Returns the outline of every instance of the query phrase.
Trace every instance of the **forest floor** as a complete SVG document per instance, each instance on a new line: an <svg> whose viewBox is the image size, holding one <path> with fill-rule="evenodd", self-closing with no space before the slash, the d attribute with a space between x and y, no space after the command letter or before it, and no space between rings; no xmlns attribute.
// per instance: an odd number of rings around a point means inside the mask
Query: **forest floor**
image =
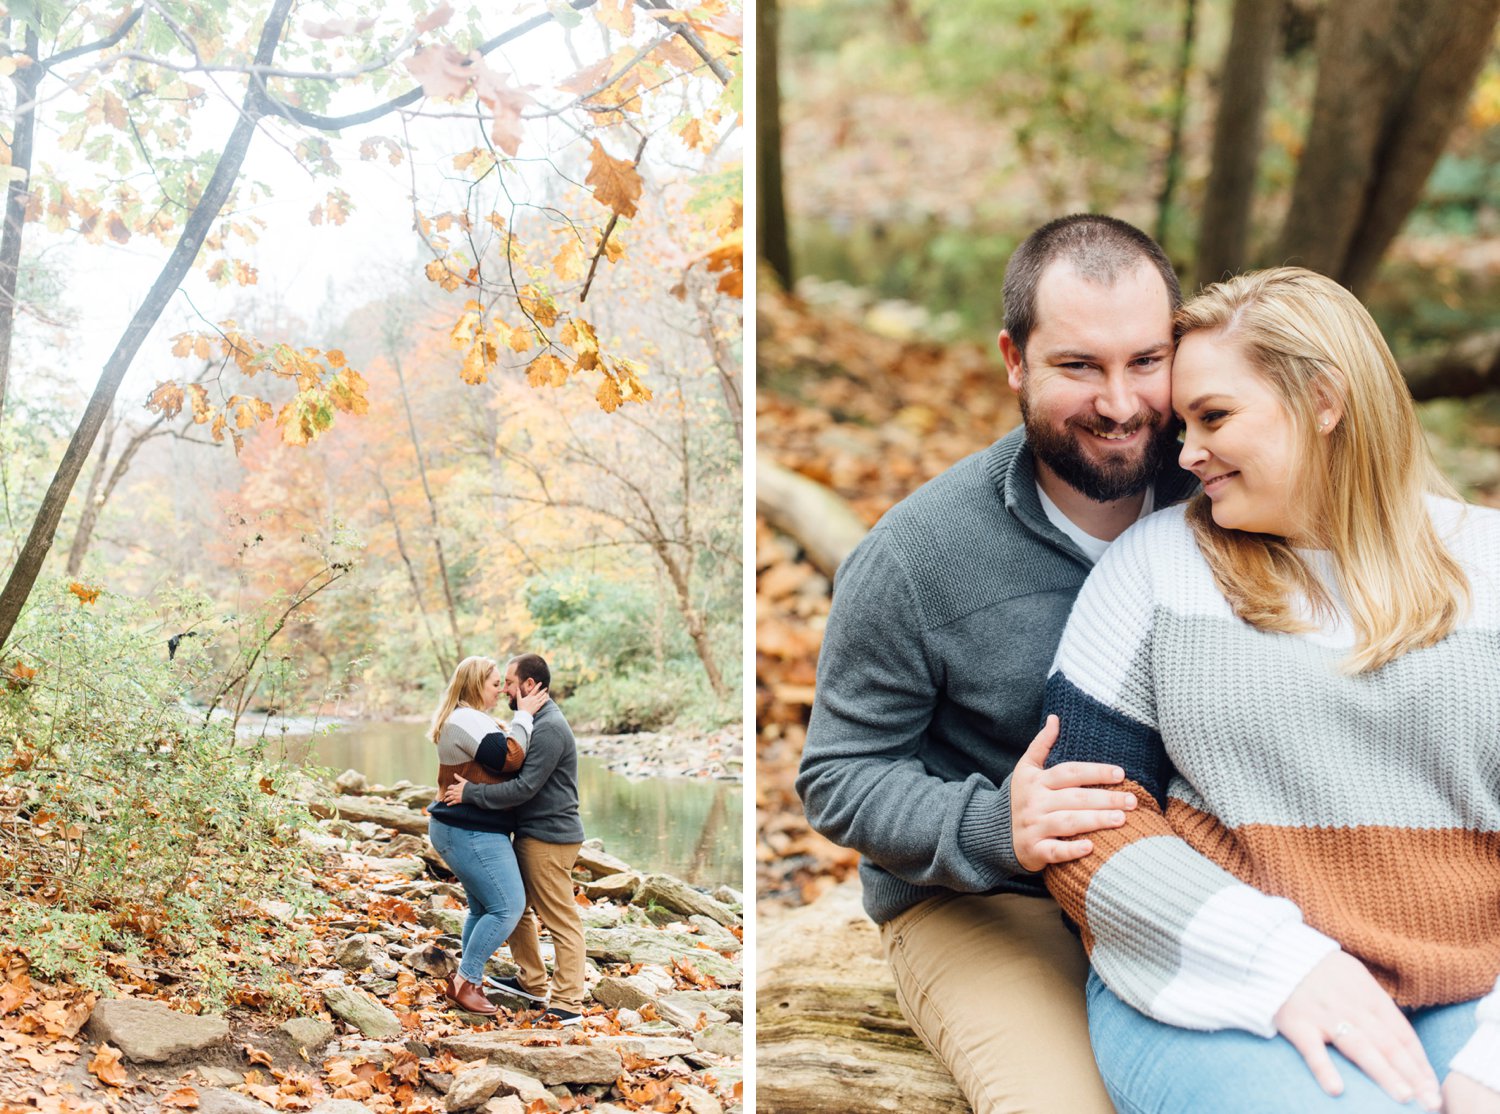
<svg viewBox="0 0 1500 1114"><path fill-rule="evenodd" d="M500 992L489 995L500 1011L489 1019L457 1010L442 995L442 978L456 966L465 897L425 838L424 790L376 790L324 799L313 811L327 816L302 836L322 857L314 882L328 902L318 913L266 908L265 912L306 929L313 938L306 955L286 967L301 1003L289 1019L254 993L238 992L235 1004L217 1016L193 999L193 957L110 958L111 993L103 996L33 974L23 941L0 944L0 1114L117 1114L178 1109L227 1114L310 1111L316 1114L424 1114L473 1109L488 1114L642 1110L732 1114L741 1107L743 895L721 886L712 896L586 845L575 869L575 891L586 933L589 995L581 1025L571 1029L547 1022L536 1005ZM500 952L488 973L502 977L517 973Z"/></svg>

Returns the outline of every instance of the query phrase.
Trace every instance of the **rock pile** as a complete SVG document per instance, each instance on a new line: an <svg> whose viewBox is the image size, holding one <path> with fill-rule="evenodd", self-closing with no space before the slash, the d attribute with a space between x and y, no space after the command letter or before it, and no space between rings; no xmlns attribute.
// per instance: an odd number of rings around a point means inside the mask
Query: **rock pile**
<svg viewBox="0 0 1500 1114"><path fill-rule="evenodd" d="M95 1007L87 1034L119 1051L142 1098L155 1085L194 1088L201 1109L253 1114L284 1108L323 1114L370 1110L430 1114L473 1110L496 1114L572 1109L569 1099L600 1112L647 1108L701 1114L730 1114L741 1109L743 896L727 886L708 894L670 876L635 869L590 840L580 855L574 873L586 934L588 999L580 1027L545 1028L536 1005L495 990L498 1015L485 1019L450 1007L439 981L456 967L465 906L462 892L427 839L424 812L436 790L420 786L372 787L351 770L317 800L318 827L301 837L323 855L322 887L336 897L334 918L284 909L269 912L316 929L313 963L297 973L310 1014L275 1027L237 1011L227 1018L188 1015L155 1001L104 1000ZM502 949L486 973L499 978L517 973Z"/></svg>

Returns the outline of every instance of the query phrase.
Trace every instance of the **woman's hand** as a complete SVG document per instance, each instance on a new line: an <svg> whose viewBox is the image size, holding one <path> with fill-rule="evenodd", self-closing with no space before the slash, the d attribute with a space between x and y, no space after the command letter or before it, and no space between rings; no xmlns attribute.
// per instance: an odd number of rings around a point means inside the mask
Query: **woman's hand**
<svg viewBox="0 0 1500 1114"><path fill-rule="evenodd" d="M1343 1083L1326 1047L1330 1043L1365 1073L1395 1101L1403 1104L1415 1097L1423 1108L1434 1112L1443 1108L1438 1080L1410 1023L1359 960L1344 952L1331 953L1310 971L1274 1016L1278 1030L1303 1056L1322 1089L1332 1097L1343 1093Z"/></svg>
<svg viewBox="0 0 1500 1114"><path fill-rule="evenodd" d="M463 788L469 783L460 775L443 793L441 797L442 803L449 805L457 805L462 803Z"/></svg>
<svg viewBox="0 0 1500 1114"><path fill-rule="evenodd" d="M545 703L548 698L548 689L538 686L530 693L520 697L518 701L518 710L527 712L534 715Z"/></svg>
<svg viewBox="0 0 1500 1114"><path fill-rule="evenodd" d="M1500 1114L1500 1093L1458 1072L1450 1072L1443 1084L1444 1114Z"/></svg>

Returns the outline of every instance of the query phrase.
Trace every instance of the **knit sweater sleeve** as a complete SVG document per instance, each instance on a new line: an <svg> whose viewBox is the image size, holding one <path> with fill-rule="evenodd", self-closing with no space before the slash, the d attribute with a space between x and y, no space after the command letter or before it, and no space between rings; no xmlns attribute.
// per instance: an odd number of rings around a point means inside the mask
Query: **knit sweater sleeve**
<svg viewBox="0 0 1500 1114"><path fill-rule="evenodd" d="M1495 988L1480 1001L1476 1010L1476 1031L1450 1063L1450 1071L1462 1074L1500 1093L1500 979Z"/></svg>
<svg viewBox="0 0 1500 1114"><path fill-rule="evenodd" d="M1077 861L1047 867L1045 883L1079 927L1095 971L1118 996L1147 1015L1180 1027L1204 1030L1239 1028L1267 1037L1275 1033L1274 1015L1302 978L1338 944L1305 924L1295 903L1256 891L1196 852L1173 831L1166 815L1166 792L1175 770L1158 729L1157 702L1174 680L1153 657L1151 644L1164 586L1182 574L1172 568L1171 549L1183 545L1181 516L1166 514L1138 525L1115 543L1088 579L1071 614L1046 687L1045 711L1059 715L1061 732L1047 764L1079 760L1111 763L1125 770L1125 788L1138 799L1123 828L1091 833L1094 851Z"/></svg>
<svg viewBox="0 0 1500 1114"><path fill-rule="evenodd" d="M914 885L939 886L961 892L983 892L1022 872L1011 847L1008 787L977 773L957 782L928 774L919 750L938 701L942 677L926 648L921 615L908 573L888 546L872 534L840 569L818 664L816 696L796 785L812 827L835 842L856 850L892 874Z"/></svg>

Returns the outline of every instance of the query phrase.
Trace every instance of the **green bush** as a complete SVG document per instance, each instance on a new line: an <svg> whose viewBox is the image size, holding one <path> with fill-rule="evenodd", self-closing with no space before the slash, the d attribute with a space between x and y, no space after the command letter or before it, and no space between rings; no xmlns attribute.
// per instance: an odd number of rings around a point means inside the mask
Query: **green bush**
<svg viewBox="0 0 1500 1114"><path fill-rule="evenodd" d="M111 968L142 959L184 981L192 997L214 1006L239 998L292 1005L300 993L282 968L301 954L305 940L269 910L271 901L306 910L318 902L298 830L312 819L290 793L290 776L254 741L237 741L227 718L210 718L190 704L189 693L218 689L206 637L182 641L169 662L167 639L187 627L185 606L154 614L141 603L54 583L35 590L0 664L0 930L44 973L106 990Z"/></svg>

